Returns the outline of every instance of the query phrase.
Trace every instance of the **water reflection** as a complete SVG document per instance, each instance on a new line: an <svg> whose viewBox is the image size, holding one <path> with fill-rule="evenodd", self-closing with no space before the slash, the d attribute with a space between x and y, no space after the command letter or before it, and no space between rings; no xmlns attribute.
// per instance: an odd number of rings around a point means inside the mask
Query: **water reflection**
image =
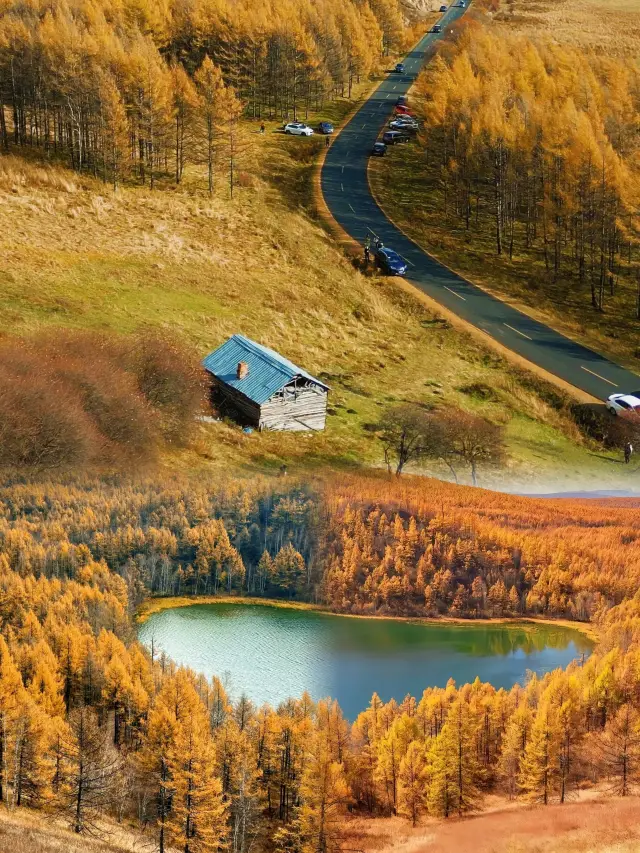
<svg viewBox="0 0 640 853"><path fill-rule="evenodd" d="M154 614L140 629L140 639L148 644L152 640L175 660L204 672L208 676L229 674L230 691L236 696L244 690L255 703L269 702L275 704L307 689L315 700L330 695L339 701L346 715L352 719L367 705L374 690L386 701L393 697L400 700L408 693L419 697L426 686L444 686L450 677L460 684L478 677L505 689L524 679L528 670L540 673L563 666L591 649L591 642L576 630L544 625L517 624L511 625L473 624L462 626L444 623L422 625L411 622L343 617L328 614L249 605L195 605Z"/></svg>

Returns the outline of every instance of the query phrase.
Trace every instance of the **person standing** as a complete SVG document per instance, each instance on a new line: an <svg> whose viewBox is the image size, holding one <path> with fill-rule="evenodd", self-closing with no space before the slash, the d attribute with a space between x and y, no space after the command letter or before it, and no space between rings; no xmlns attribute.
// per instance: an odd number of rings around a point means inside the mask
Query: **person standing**
<svg viewBox="0 0 640 853"><path fill-rule="evenodd" d="M328 148L329 148L330 144L330 139L328 135L326 136L325 137L325 147Z"/></svg>
<svg viewBox="0 0 640 853"><path fill-rule="evenodd" d="M633 447L631 442L627 441L624 446L624 458L625 464L629 464L633 451Z"/></svg>
<svg viewBox="0 0 640 853"><path fill-rule="evenodd" d="M260 133L263 134L265 133L265 125L263 120L260 125Z"/></svg>

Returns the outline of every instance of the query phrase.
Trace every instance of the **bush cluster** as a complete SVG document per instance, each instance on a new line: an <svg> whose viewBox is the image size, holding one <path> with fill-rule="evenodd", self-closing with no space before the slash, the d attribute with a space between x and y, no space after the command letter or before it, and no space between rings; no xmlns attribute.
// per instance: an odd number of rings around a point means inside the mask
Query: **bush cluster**
<svg viewBox="0 0 640 853"><path fill-rule="evenodd" d="M165 336L145 333L134 338L86 331L56 330L5 342L0 347L0 468L46 470L53 468L95 465L118 465L152 458L160 446L169 442L178 445L188 443L196 414L204 400L204 376L195 353Z"/></svg>

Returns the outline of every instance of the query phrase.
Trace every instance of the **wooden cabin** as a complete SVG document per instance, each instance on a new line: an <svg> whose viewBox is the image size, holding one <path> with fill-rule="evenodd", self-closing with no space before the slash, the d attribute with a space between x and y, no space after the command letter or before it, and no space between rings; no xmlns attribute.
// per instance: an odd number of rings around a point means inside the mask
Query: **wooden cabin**
<svg viewBox="0 0 640 853"><path fill-rule="evenodd" d="M329 387L276 352L240 335L235 335L204 359L203 365L212 377L212 399L221 413L232 417L240 423L260 429L304 431L309 430L323 430L325 426Z"/></svg>

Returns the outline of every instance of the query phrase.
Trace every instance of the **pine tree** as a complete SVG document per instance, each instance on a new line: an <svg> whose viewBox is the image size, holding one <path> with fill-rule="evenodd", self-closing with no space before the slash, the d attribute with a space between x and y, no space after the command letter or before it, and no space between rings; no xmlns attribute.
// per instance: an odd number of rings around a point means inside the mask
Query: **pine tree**
<svg viewBox="0 0 640 853"><path fill-rule="evenodd" d="M412 741L409 746L400 764L399 773L398 806L398 813L410 819L414 828L426 810L427 806L426 799L426 793L428 789L427 772L427 766L424 745L416 741Z"/></svg>

